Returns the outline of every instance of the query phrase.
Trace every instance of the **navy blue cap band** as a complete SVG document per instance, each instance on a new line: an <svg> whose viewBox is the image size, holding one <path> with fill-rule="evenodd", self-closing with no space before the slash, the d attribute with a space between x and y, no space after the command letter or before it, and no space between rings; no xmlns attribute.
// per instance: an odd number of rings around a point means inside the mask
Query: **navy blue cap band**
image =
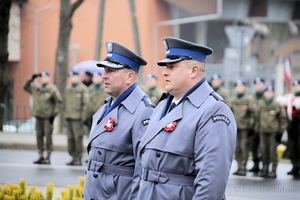
<svg viewBox="0 0 300 200"><path fill-rule="evenodd" d="M119 54L113 52L109 52L106 57L106 59L110 59L110 58L118 61L123 64L127 65L134 70L138 72L140 67L140 64Z"/></svg>
<svg viewBox="0 0 300 200"><path fill-rule="evenodd" d="M180 56L187 57L187 55L191 58L196 60L203 61L205 62L206 60L206 55L207 57L206 53L192 50L179 48L169 48L166 52L166 56L168 59L168 56Z"/></svg>

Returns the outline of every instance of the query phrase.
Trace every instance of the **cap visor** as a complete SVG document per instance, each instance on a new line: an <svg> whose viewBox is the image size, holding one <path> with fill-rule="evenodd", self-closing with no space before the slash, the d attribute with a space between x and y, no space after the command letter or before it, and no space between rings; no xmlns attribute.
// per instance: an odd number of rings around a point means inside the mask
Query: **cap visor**
<svg viewBox="0 0 300 200"><path fill-rule="evenodd" d="M107 67L119 69L124 68L124 66L122 65L118 65L118 64L107 61L102 61L96 64L98 65L96 66L101 67Z"/></svg>
<svg viewBox="0 0 300 200"><path fill-rule="evenodd" d="M183 60L185 58L181 58L173 59L166 58L162 60L157 62L158 65L161 66L166 66L168 64L175 63Z"/></svg>

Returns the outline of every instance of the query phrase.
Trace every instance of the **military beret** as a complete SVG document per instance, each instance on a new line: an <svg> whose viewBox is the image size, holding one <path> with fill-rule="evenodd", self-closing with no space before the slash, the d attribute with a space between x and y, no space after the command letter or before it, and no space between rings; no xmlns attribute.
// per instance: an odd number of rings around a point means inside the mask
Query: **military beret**
<svg viewBox="0 0 300 200"><path fill-rule="evenodd" d="M94 74L89 71L80 70L78 71L79 75L84 75L82 74L89 76L87 77L92 77L93 75Z"/></svg>
<svg viewBox="0 0 300 200"><path fill-rule="evenodd" d="M259 83L265 83L265 79L261 77L256 77L254 80L254 84Z"/></svg>
<svg viewBox="0 0 300 200"><path fill-rule="evenodd" d="M139 71L140 67L146 65L147 63L143 58L138 55L122 45L118 43L109 41L111 42L106 42L106 46L107 54L105 59L97 64L98 67L107 67L120 69L121 68L128 68L132 69L137 72Z"/></svg>
<svg viewBox="0 0 300 200"><path fill-rule="evenodd" d="M220 79L221 79L221 75L216 73L212 75L211 80Z"/></svg>
<svg viewBox="0 0 300 200"><path fill-rule="evenodd" d="M153 74L148 74L147 77L147 79L156 79L157 80L158 79L157 75Z"/></svg>
<svg viewBox="0 0 300 200"><path fill-rule="evenodd" d="M300 85L300 79L297 79L293 81L293 86L298 85Z"/></svg>
<svg viewBox="0 0 300 200"><path fill-rule="evenodd" d="M197 60L199 61L206 62L206 56L212 54L213 50L209 47L194 43L184 40L177 38L169 37L165 37L167 38L163 38L163 43L165 47L166 52L165 55L165 59L162 60L156 63L160 66L166 66L166 64L171 63L175 63L181 61L185 59Z"/></svg>
<svg viewBox="0 0 300 200"><path fill-rule="evenodd" d="M237 80L234 85L235 86L242 85L246 86L246 83L242 80Z"/></svg>
<svg viewBox="0 0 300 200"><path fill-rule="evenodd" d="M95 73L94 71L93 76L102 76L103 72L101 71L102 72L98 71L96 72Z"/></svg>
<svg viewBox="0 0 300 200"><path fill-rule="evenodd" d="M78 76L79 74L79 72L74 70L72 72L71 70L68 74L69 77L74 76Z"/></svg>
<svg viewBox="0 0 300 200"><path fill-rule="evenodd" d="M265 89L265 91L273 91L274 93L275 89L274 86L270 85L268 85Z"/></svg>
<svg viewBox="0 0 300 200"><path fill-rule="evenodd" d="M42 73L41 71L41 75L40 73L41 77L45 77L48 76L49 78L50 74L48 71L43 71Z"/></svg>

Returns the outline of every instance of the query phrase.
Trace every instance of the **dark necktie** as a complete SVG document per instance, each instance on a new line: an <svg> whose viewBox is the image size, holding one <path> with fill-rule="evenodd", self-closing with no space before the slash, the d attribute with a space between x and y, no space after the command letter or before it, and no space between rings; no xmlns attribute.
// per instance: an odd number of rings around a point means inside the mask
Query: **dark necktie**
<svg viewBox="0 0 300 200"><path fill-rule="evenodd" d="M176 106L175 102L174 102L170 105L169 110L168 112L172 112L170 111Z"/></svg>

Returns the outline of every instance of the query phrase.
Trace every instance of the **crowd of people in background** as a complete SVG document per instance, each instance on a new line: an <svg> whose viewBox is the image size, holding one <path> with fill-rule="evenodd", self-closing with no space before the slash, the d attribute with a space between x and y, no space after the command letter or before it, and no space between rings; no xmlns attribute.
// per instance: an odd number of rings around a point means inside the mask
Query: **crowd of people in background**
<svg viewBox="0 0 300 200"><path fill-rule="evenodd" d="M278 163L277 147L281 142L282 135L286 130L288 135L287 152L292 164L292 169L286 174L293 175L299 175L300 167L300 103L300 80L293 81L293 94L282 96L275 99L275 88L271 85L267 85L264 78L260 77L254 78L254 84L255 92L251 95L247 93L247 84L242 80L237 80L235 84L235 95L231 97L223 84L222 77L218 74L213 74L209 82L214 90L224 99L231 109L235 117L237 125L237 133L235 153L235 158L238 168L234 175L245 176L248 172L260 172L260 177L265 177L276 178L276 171ZM52 134L54 117L57 115L64 104L63 115L67 125L68 147L68 151L72 159L67 165L82 165L81 160L83 152L82 142L85 132L83 126L84 124L90 132L92 124L92 117L103 104L108 96L105 92L102 81L102 72L84 72L72 71L68 73L70 84L66 89L64 98L62 98L55 85L49 83L50 79L50 73L46 71L39 74L35 74L26 81L24 85L24 89L33 95L34 104L33 113L37 120L36 124L37 134L37 144L39 156L38 160L34 161L35 164L50 164L50 156L53 149L51 134ZM146 85L141 87L155 105L158 103L163 91L158 85L158 77L154 74L148 74L146 77ZM252 169L246 169L247 161L251 155L253 163ZM38 77L41 77L41 85L30 84ZM44 136L46 139L46 144L44 148ZM287 115L290 111L290 117ZM46 150L46 156L43 155Z"/></svg>
<svg viewBox="0 0 300 200"><path fill-rule="evenodd" d="M37 160L32 163L37 164L51 164L50 157L53 150L52 138L53 124L54 119L61 109L63 110L63 115L67 130L68 146L68 152L72 158L70 162L66 163L68 165L73 165L78 166L82 165L83 143L83 138L87 133L84 127L86 125L88 132L91 130L93 116L101 106L105 103L105 99L110 96L104 92L102 75L103 70L93 72L85 71L79 71L73 70L68 73L69 83L71 84L66 87L64 97L61 96L56 86L50 82L50 74L48 71L44 71L39 74L33 74L24 84L23 89L33 95L32 96L34 101L32 114L36 119L37 145L39 156ZM146 82L145 86L140 84L145 93L148 95L152 102L157 103L164 90L158 88L157 77L155 74L148 74L146 78ZM40 77L40 84L32 84L35 79ZM44 137L45 139L46 145L44 145ZM46 153L44 156L44 150Z"/></svg>
<svg viewBox="0 0 300 200"><path fill-rule="evenodd" d="M170 195L164 191L170 191L173 199L225 199L225 190L233 158L237 161L237 170L232 175L246 176L248 160L251 154L254 164L249 171L259 173L260 177L276 178L278 161L277 148L285 131L288 135L288 152L293 167L287 174L297 176L300 170L300 79L293 82L293 93L275 98L275 87L268 85L263 77L254 78L255 91L252 95L248 94L246 81L240 80L235 81L235 94L230 97L219 74L213 74L210 80L206 80L206 57L214 52L211 48L177 38L167 37L162 40L166 51L165 59L157 62L158 66L164 67L162 73L165 79L165 92L158 87L158 77L154 74L146 75L146 85L139 83L137 76L141 66L148 65L144 59L121 44L114 42L106 42L107 55L105 59L95 64L104 71L90 72L81 72L73 70L68 73L69 83L62 97L55 85L50 83L50 73L46 71L39 74L33 74L24 84L23 89L33 95L33 108L32 115L36 117L36 133L39 158L33 164L50 164L50 157L53 149L52 138L53 122L60 109L67 129L68 152L72 158L66 165L82 165L83 141L84 135L88 135L87 151L88 155L86 177L82 199L102 199L119 197L121 199L170 199ZM41 84L31 84L39 76ZM88 134L84 129L84 125L89 129ZM47 140L44 150L44 136Z"/></svg>
<svg viewBox="0 0 300 200"><path fill-rule="evenodd" d="M292 169L286 174L297 176L299 175L300 165L300 96L300 80L293 80L293 93L278 97L275 97L275 88L271 85L266 85L265 78L258 77L253 80L255 90L253 94L247 94L247 84L242 80L235 81L235 95L229 98L229 93L223 86L222 77L218 74L214 74L211 78L210 83L214 90L224 99L231 109L235 117L237 125L237 136L235 152L235 158L238 168L232 175L246 176L247 171L258 173L260 177L277 178L276 172L278 163L277 147L281 142L283 133L286 131L288 136L287 149L287 155L290 159L292 164ZM251 155L254 165L249 169L246 168L248 159Z"/></svg>

